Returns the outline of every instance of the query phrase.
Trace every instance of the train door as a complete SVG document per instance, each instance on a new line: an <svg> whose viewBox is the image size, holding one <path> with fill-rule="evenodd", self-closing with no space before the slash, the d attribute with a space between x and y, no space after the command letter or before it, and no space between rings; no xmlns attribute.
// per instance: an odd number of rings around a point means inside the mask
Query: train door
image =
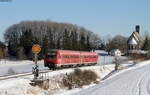
<svg viewBox="0 0 150 95"><path fill-rule="evenodd" d="M57 53L57 60L58 66L61 66L62 64L62 55L63 55L61 51L58 50Z"/></svg>
<svg viewBox="0 0 150 95"><path fill-rule="evenodd" d="M80 55L80 64L83 64L83 56L81 52Z"/></svg>

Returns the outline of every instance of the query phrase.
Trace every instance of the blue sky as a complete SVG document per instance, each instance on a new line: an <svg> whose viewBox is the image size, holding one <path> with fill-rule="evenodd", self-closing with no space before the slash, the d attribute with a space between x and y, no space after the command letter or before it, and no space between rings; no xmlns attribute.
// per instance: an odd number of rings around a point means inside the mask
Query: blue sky
<svg viewBox="0 0 150 95"><path fill-rule="evenodd" d="M49 20L59 22L66 22L74 24L85 27L86 28L103 37L108 35L112 35L112 36L120 34L121 35L125 36L129 36L134 30L135 25L140 25L142 34L146 31L150 31L150 0L13 0L10 2L0 2L0 40L3 40L3 35L5 31L10 25L18 23L21 21L28 20Z"/></svg>

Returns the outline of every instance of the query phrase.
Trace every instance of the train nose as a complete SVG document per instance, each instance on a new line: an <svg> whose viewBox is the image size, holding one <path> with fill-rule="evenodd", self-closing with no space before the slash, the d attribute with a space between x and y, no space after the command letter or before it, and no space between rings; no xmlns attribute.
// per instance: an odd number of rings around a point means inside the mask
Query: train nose
<svg viewBox="0 0 150 95"><path fill-rule="evenodd" d="M50 68L54 68L55 66L55 60L45 60L45 66Z"/></svg>

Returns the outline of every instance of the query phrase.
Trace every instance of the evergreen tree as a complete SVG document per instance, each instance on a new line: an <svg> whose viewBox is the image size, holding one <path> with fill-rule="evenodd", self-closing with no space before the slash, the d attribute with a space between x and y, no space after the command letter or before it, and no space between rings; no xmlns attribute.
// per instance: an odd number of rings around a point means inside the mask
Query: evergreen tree
<svg viewBox="0 0 150 95"><path fill-rule="evenodd" d="M38 38L37 37L33 37L31 34L32 38L31 41L33 41L32 44L40 44L40 42Z"/></svg>
<svg viewBox="0 0 150 95"><path fill-rule="evenodd" d="M48 49L48 41L47 36L45 36L42 43L42 54L44 57Z"/></svg>
<svg viewBox="0 0 150 95"><path fill-rule="evenodd" d="M86 49L87 51L91 51L92 48L90 44L89 37L87 34L87 38Z"/></svg>
<svg viewBox="0 0 150 95"><path fill-rule="evenodd" d="M86 45L85 42L86 40L84 34L81 34L79 43L79 47L82 52L82 50L85 51L86 49L85 50Z"/></svg>
<svg viewBox="0 0 150 95"><path fill-rule="evenodd" d="M49 35L48 38L49 36L48 42L49 40L49 49L54 49L55 47L54 40L54 36L51 30L49 28L49 33L48 31Z"/></svg>
<svg viewBox="0 0 150 95"><path fill-rule="evenodd" d="M78 50L79 49L78 46L78 35L76 31L72 31L71 34L72 38L71 36L72 40L71 38L71 44L72 50Z"/></svg>
<svg viewBox="0 0 150 95"><path fill-rule="evenodd" d="M60 40L62 39L58 38L57 41L57 49L61 49Z"/></svg>
<svg viewBox="0 0 150 95"><path fill-rule="evenodd" d="M10 56L16 56L17 54L17 45L13 44L9 41L8 44L8 52Z"/></svg>
<svg viewBox="0 0 150 95"><path fill-rule="evenodd" d="M144 42L142 49L143 50L150 50L150 38L147 36L146 35Z"/></svg>
<svg viewBox="0 0 150 95"><path fill-rule="evenodd" d="M70 43L69 40L70 42L69 32L70 31L65 30L63 34L63 49L70 49Z"/></svg>
<svg viewBox="0 0 150 95"><path fill-rule="evenodd" d="M22 47L18 47L17 54L17 59L21 60L25 60L26 58L25 54L24 53L24 48Z"/></svg>
<svg viewBox="0 0 150 95"><path fill-rule="evenodd" d="M28 59L32 59L32 49L31 51L33 44L34 46L34 38L32 33L30 29L28 30L26 30L20 39L20 47L21 45L24 49L24 52L26 56Z"/></svg>

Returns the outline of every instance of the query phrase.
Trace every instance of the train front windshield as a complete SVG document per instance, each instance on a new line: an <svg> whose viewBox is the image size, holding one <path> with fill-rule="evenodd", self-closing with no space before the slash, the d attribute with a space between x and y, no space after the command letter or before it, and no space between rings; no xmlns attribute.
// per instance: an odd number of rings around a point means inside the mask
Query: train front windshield
<svg viewBox="0 0 150 95"><path fill-rule="evenodd" d="M56 57L56 52L51 52L53 51L49 52L48 52L46 56L48 60L49 59L55 59Z"/></svg>

